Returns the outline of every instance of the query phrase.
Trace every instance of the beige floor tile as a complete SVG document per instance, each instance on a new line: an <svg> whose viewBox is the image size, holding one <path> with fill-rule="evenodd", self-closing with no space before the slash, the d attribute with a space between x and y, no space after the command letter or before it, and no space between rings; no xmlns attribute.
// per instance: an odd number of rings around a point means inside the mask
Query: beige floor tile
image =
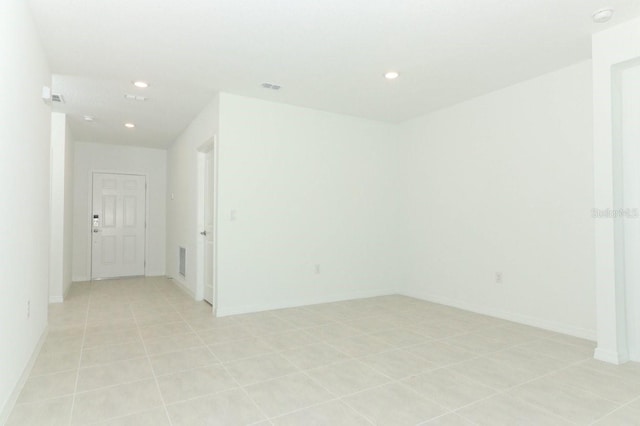
<svg viewBox="0 0 640 426"><path fill-rule="evenodd" d="M156 312L149 312L143 311L136 313L134 311L135 320L137 325L142 328L149 327L161 324L172 323L179 322L183 320L182 316L169 305L169 307L164 309L171 309L172 311L167 312L160 314Z"/></svg>
<svg viewBox="0 0 640 426"><path fill-rule="evenodd" d="M429 420L446 412L446 410L437 404L422 397L410 389L398 383L392 383L343 398L344 401L369 420L380 426L387 425L399 426L406 425L415 425Z"/></svg>
<svg viewBox="0 0 640 426"><path fill-rule="evenodd" d="M22 404L17 404L14 408L10 417L7 422L7 426L67 426L70 420L73 397L69 396L61 398L32 403Z"/></svg>
<svg viewBox="0 0 640 426"><path fill-rule="evenodd" d="M185 321L181 320L179 321L143 326L139 328L140 334L144 339L152 338L156 337L169 336L179 334L184 334L192 331L191 327Z"/></svg>
<svg viewBox="0 0 640 426"><path fill-rule="evenodd" d="M225 362L237 360L244 358L252 357L272 352L275 350L263 340L262 338L253 338L229 341L209 345L210 349L220 361Z"/></svg>
<svg viewBox="0 0 640 426"><path fill-rule="evenodd" d="M510 395L521 399L531 404L571 421L577 422L581 424L588 424L619 407L619 404L606 400L594 394L572 387L559 385L543 378L523 385L509 391Z"/></svg>
<svg viewBox="0 0 640 426"><path fill-rule="evenodd" d="M162 406L162 400L154 379L137 382L129 383L78 394L76 394L72 416L72 425L85 425L94 422L103 421L120 417Z"/></svg>
<svg viewBox="0 0 640 426"><path fill-rule="evenodd" d="M452 345L458 346L468 351L478 354L486 354L502 350L515 345L514 344L493 338L489 338L476 333L468 333L466 334L454 336L446 339L445 342Z"/></svg>
<svg viewBox="0 0 640 426"><path fill-rule="evenodd" d="M548 383L560 386L567 385L595 394L605 399L622 404L629 402L640 396L640 381L618 377L589 369L583 367L577 366L568 368L552 374L546 378Z"/></svg>
<svg viewBox="0 0 640 426"><path fill-rule="evenodd" d="M616 365L607 363L593 359L589 359L579 364L579 366L590 369L597 372L614 376L619 378L632 380L636 381L640 381L640 363L636 362L630 362L620 365Z"/></svg>
<svg viewBox="0 0 640 426"><path fill-rule="evenodd" d="M86 349L82 352L80 367L90 367L107 363L141 357L146 355L145 349L142 340L128 343L116 345L102 346L94 348Z"/></svg>
<svg viewBox="0 0 640 426"><path fill-rule="evenodd" d="M258 409L253 402L242 390L236 389L201 398L191 400L180 403L168 405L167 407L171 420L173 426L242 426L257 422L266 418Z"/></svg>
<svg viewBox="0 0 640 426"><path fill-rule="evenodd" d="M358 335L350 338L335 340L327 340L327 343L346 354L353 357L361 357L393 349L393 346L376 337L369 335Z"/></svg>
<svg viewBox="0 0 640 426"><path fill-rule="evenodd" d="M77 370L73 370L63 372L33 377L28 379L23 388L18 399L17 403L25 403L60 397L72 394L75 388L77 374Z"/></svg>
<svg viewBox="0 0 640 426"><path fill-rule="evenodd" d="M47 374L69 370L74 370L79 367L80 359L80 351L66 352L53 351L55 352L41 352L32 368L30 377L34 377L38 375Z"/></svg>
<svg viewBox="0 0 640 426"><path fill-rule="evenodd" d="M205 347L199 347L173 352L158 355L149 356L155 375L160 376L190 369L218 363L218 361L212 353Z"/></svg>
<svg viewBox="0 0 640 426"><path fill-rule="evenodd" d="M204 346L202 339L196 334L196 333L190 332L188 333L144 339L144 344L149 355L154 355L177 351L178 350L187 349Z"/></svg>
<svg viewBox="0 0 640 426"><path fill-rule="evenodd" d="M270 420L274 426L297 426L301 425L314 426L360 426L373 425L361 415L345 404L339 401L335 400L305 409L280 417Z"/></svg>
<svg viewBox="0 0 640 426"><path fill-rule="evenodd" d="M296 372L299 369L281 355L276 353L270 353L249 358L246 358L224 364L228 372L239 384L243 386L275 378Z"/></svg>
<svg viewBox="0 0 640 426"><path fill-rule="evenodd" d="M513 386L524 383L539 376L529 371L508 366L491 358L481 357L450 366L445 368L463 375L488 387L500 390L504 390Z"/></svg>
<svg viewBox="0 0 640 426"><path fill-rule="evenodd" d="M102 422L96 424L96 426L171 426L166 412L164 407L160 407L155 409L134 414Z"/></svg>
<svg viewBox="0 0 640 426"><path fill-rule="evenodd" d="M350 357L331 346L325 343L317 343L315 344L309 345L281 352L282 357L283 356L294 365L302 370L307 369L314 368L348 359Z"/></svg>
<svg viewBox="0 0 640 426"><path fill-rule="evenodd" d="M238 386L236 382L222 365L216 364L159 377L157 381L164 400L165 404L170 404L211 394L231 389Z"/></svg>
<svg viewBox="0 0 640 426"><path fill-rule="evenodd" d="M608 414L596 421L593 425L600 426L638 426L640 423L640 409L635 408L627 405Z"/></svg>
<svg viewBox="0 0 640 426"><path fill-rule="evenodd" d="M396 380L415 375L434 369L436 365L426 360L403 349L397 349L380 353L360 358L360 361L381 373L391 378Z"/></svg>
<svg viewBox="0 0 640 426"><path fill-rule="evenodd" d="M198 330L197 333L202 339L207 344L215 345L230 341L246 339L252 339L253 336L244 325L230 325L225 327L212 327Z"/></svg>
<svg viewBox="0 0 640 426"><path fill-rule="evenodd" d="M79 369L76 392L83 392L100 388L144 379L152 377L152 373L151 366L147 358L137 358L105 364L97 366Z"/></svg>
<svg viewBox="0 0 640 426"><path fill-rule="evenodd" d="M360 330L341 323L330 323L324 325L308 328L304 330L317 338L317 339L325 341L335 341L352 337L363 334Z"/></svg>
<svg viewBox="0 0 640 426"><path fill-rule="evenodd" d="M568 362L575 362L588 359L593 357L593 348L568 344L546 339L541 339L536 341L518 346L526 351L536 353Z"/></svg>
<svg viewBox="0 0 640 426"><path fill-rule="evenodd" d="M388 377L380 373L357 360L350 360L337 363L306 371L307 374L330 392L339 397L358 392L384 384L390 381Z"/></svg>
<svg viewBox="0 0 640 426"><path fill-rule="evenodd" d="M441 341L429 341L428 343L405 348L406 350L427 360L439 366L444 366L457 363L475 358L479 355L457 346L445 343Z"/></svg>
<svg viewBox="0 0 640 426"><path fill-rule="evenodd" d="M496 393L496 391L449 369L440 369L405 379L401 382L406 385L418 393L450 410L454 410L492 395Z"/></svg>
<svg viewBox="0 0 640 426"><path fill-rule="evenodd" d="M401 328L394 328L391 329L373 332L371 335L396 348L402 348L426 343L430 339L420 334Z"/></svg>
<svg viewBox="0 0 640 426"><path fill-rule="evenodd" d="M317 336L305 330L292 330L287 332L271 334L263 336L263 340L276 351L284 351L319 342Z"/></svg>
<svg viewBox="0 0 640 426"><path fill-rule="evenodd" d="M295 373L290 375L259 383L245 388L250 397L255 401L257 405L267 416L272 417L280 416L291 412L317 404L333 399L332 395L309 377L301 373Z"/></svg>
<svg viewBox="0 0 640 426"><path fill-rule="evenodd" d="M130 328L100 333L87 332L84 339L84 349L99 347L109 346L127 343L133 343L140 342L141 340L137 327L128 327Z"/></svg>
<svg viewBox="0 0 640 426"><path fill-rule="evenodd" d="M528 351L520 347L513 347L490 355L491 359L501 362L510 367L530 371L536 375L541 375L565 368L571 364L570 362L546 356L539 353Z"/></svg>
<svg viewBox="0 0 640 426"><path fill-rule="evenodd" d="M574 424L563 419L531 405L519 399L504 395L498 395L459 410L457 414L471 421L475 424L483 426L510 426L514 425L523 426L560 426Z"/></svg>
<svg viewBox="0 0 640 426"><path fill-rule="evenodd" d="M470 421L456 414L450 413L436 418L427 422L421 425L428 426L472 426L475 424Z"/></svg>

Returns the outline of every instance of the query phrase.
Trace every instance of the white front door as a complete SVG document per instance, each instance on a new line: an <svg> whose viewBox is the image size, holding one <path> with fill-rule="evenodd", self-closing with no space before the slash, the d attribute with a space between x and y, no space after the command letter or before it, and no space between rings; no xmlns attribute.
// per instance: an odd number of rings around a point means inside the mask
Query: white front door
<svg viewBox="0 0 640 426"><path fill-rule="evenodd" d="M205 179L204 186L204 229L203 233L205 238L204 245L204 299L213 305L213 277L214 251L214 224L213 187L214 189L213 151L211 150L205 155L204 174Z"/></svg>
<svg viewBox="0 0 640 426"><path fill-rule="evenodd" d="M92 211L91 224L92 246L92 279L109 278L128 276L140 276L145 274L146 176L119 174L93 173L93 182Z"/></svg>

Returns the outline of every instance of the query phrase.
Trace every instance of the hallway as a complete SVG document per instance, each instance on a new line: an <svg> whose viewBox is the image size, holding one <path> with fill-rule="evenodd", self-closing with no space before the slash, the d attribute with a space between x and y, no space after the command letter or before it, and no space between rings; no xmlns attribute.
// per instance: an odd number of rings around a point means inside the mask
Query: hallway
<svg viewBox="0 0 640 426"><path fill-rule="evenodd" d="M640 418L640 365L613 366L591 359L594 343L403 296L378 297L219 318L211 317L209 304L195 302L165 277L74 283L66 303L50 305L49 334L8 424L13 425L196 425L409 424L517 424L594 424L630 424Z"/></svg>

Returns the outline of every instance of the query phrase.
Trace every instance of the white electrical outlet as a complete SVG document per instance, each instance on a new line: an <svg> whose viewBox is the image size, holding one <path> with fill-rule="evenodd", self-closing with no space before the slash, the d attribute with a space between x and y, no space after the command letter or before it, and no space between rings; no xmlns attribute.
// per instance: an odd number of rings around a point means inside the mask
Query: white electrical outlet
<svg viewBox="0 0 640 426"><path fill-rule="evenodd" d="M495 282L499 284L503 283L503 273L501 272L496 272L495 275Z"/></svg>

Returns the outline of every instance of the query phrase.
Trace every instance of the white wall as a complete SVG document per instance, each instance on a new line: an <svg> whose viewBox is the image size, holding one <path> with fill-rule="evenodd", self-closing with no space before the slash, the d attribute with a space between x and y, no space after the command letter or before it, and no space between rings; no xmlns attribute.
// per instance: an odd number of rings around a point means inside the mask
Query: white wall
<svg viewBox="0 0 640 426"><path fill-rule="evenodd" d="M0 73L0 183L3 200L0 206L0 319L0 424L18 396L14 392L46 328L47 320L49 265L49 202L50 110L41 99L42 86L52 84L46 59L25 2L21 0L3 0L0 4L0 58L3 58ZM31 308L30 317L26 316L28 300Z"/></svg>
<svg viewBox="0 0 640 426"><path fill-rule="evenodd" d="M220 94L218 225L218 311L221 315L375 295L396 293L401 277L399 260L400 250L398 228L403 221L401 199L397 129L392 125L225 94ZM315 264L320 264L320 274L315 273Z"/></svg>
<svg viewBox="0 0 640 426"><path fill-rule="evenodd" d="M49 301L53 303L62 302L71 282L73 230L73 167L74 145L68 124L64 113L53 112L51 123L51 180L50 213L51 226L50 257L49 262L50 268Z"/></svg>
<svg viewBox="0 0 640 426"><path fill-rule="evenodd" d="M167 275L173 278L195 297L197 276L197 243L200 231L197 227L198 181L197 149L211 139L217 134L218 126L218 98L216 97L206 106L168 150L167 165L167 248L166 257ZM179 247L184 247L186 251L186 277L181 277L178 272L178 265Z"/></svg>
<svg viewBox="0 0 640 426"><path fill-rule="evenodd" d="M411 295L571 334L594 339L596 326L595 307L593 223L590 214L593 206L592 154L591 62L583 62L425 116L402 125L408 141L406 156L408 190L410 275L406 292ZM503 273L503 284L496 284L495 272Z"/></svg>
<svg viewBox="0 0 640 426"><path fill-rule="evenodd" d="M401 275L398 228L402 222L399 150L396 126L226 94L221 94L200 115L169 150L169 194L174 193L174 200L168 200L168 273L177 277L177 246L184 245L188 251L186 286L193 293L196 287L195 254L197 238L197 148L218 132L218 199L217 244L219 256L217 273L218 291L217 309L220 315L315 303L396 292ZM320 265L320 274L315 273L315 264Z"/></svg>
<svg viewBox="0 0 640 426"><path fill-rule="evenodd" d="M639 150L637 140L623 140L622 134L633 129L638 120L637 114L622 132L614 125L626 114L633 114L632 110L617 108L611 103L620 96L618 92L624 84L630 89L633 78L625 83L620 77L621 65L640 59L640 17L595 34L592 41L593 72L594 154L595 205L602 209L625 207L626 201L632 201L630 208L639 207L635 204L639 197L631 192L639 187L638 182L624 180L634 176L622 169L623 158L628 156L622 150ZM640 286L638 271L625 270L625 259L635 264L640 253L638 235L632 235L630 231L637 231L638 225L634 223L637 219L628 220L608 218L596 220L594 225L596 254L597 319L598 345L594 356L598 359L614 363L620 363L629 360L629 343L631 344L634 360L640 360L640 343L636 340L630 342L628 338L640 339L637 323L632 331L632 337L627 334L627 320L640 312L640 302L637 296ZM638 177L637 163L631 171ZM630 242L637 250L628 251ZM630 308L630 318L625 312ZM630 275L625 281L625 272Z"/></svg>
<svg viewBox="0 0 640 426"><path fill-rule="evenodd" d="M73 281L84 281L90 279L91 251L91 239L90 220L92 181L92 172L126 173L147 175L147 219L146 276L165 275L166 213L166 150L82 142L77 142L75 146L74 173L74 212Z"/></svg>

